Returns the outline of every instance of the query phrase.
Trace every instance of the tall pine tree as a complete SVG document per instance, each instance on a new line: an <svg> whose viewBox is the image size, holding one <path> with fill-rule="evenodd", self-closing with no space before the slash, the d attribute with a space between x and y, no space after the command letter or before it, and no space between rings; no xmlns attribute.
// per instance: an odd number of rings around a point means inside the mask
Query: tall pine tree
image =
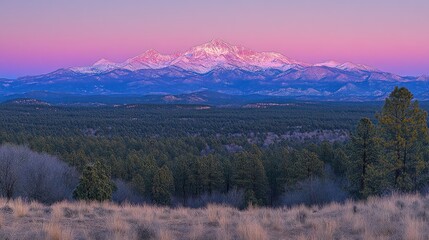
<svg viewBox="0 0 429 240"><path fill-rule="evenodd" d="M171 202L171 198L174 191L174 181L172 173L169 168L165 165L163 167L159 168L157 172L155 174L153 179L152 194L153 201L158 204L163 205L169 205Z"/></svg>
<svg viewBox="0 0 429 240"><path fill-rule="evenodd" d="M374 187L382 187L377 185L374 181L378 175L381 176L384 170L380 166L379 152L380 150L379 145L380 142L377 136L376 128L369 118L362 118L359 122L354 133L351 138L351 155L348 167L347 175L350 182L350 190L353 195L359 198L364 198L377 193L377 189Z"/></svg>
<svg viewBox="0 0 429 240"><path fill-rule="evenodd" d="M260 151L256 150L257 151L237 154L235 159L234 180L235 185L239 188L244 190L246 194L246 198L245 200L247 204L262 205L266 204L267 200L268 192L268 184L266 175L264 167L262 162L260 158L261 156Z"/></svg>
<svg viewBox="0 0 429 240"><path fill-rule="evenodd" d="M202 167L202 174L201 178L202 184L205 190L206 191L211 195L214 191L219 190L222 188L223 180L223 175L221 163L219 159L215 158L213 154L210 154L210 155L203 157L200 159L201 163L200 167Z"/></svg>
<svg viewBox="0 0 429 240"><path fill-rule="evenodd" d="M403 87L401 88L396 87L386 100L381 113L377 116L379 121L380 129L386 151L386 157L392 167L392 180L394 188L403 191L417 190L422 183L421 178L421 174L425 167L425 163L423 159L423 148L428 136L427 119L426 121L427 113L419 108L418 102L413 100L413 95L409 90Z"/></svg>
<svg viewBox="0 0 429 240"><path fill-rule="evenodd" d="M320 160L317 154L306 149L296 150L291 152L289 157L286 160L283 165L284 173L284 181L287 185L292 186L296 184L297 182L308 179L321 176L323 175L324 165L323 161Z"/></svg>

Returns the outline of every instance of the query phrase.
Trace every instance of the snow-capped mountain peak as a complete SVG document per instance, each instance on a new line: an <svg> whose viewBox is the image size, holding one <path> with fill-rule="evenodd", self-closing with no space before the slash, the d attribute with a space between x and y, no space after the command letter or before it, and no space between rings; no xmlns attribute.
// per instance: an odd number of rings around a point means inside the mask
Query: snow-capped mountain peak
<svg viewBox="0 0 429 240"><path fill-rule="evenodd" d="M103 58L99 60L93 64L93 66L108 65L115 65L115 63L111 61L104 58Z"/></svg>
<svg viewBox="0 0 429 240"><path fill-rule="evenodd" d="M328 67L335 68L341 65L341 63L334 61L330 60L332 61L329 61L321 63L314 64L313 66L323 66Z"/></svg>
<svg viewBox="0 0 429 240"><path fill-rule="evenodd" d="M279 53L273 52L257 52L240 46L236 46L219 39L215 39L211 41L192 48L180 54L164 55L152 49L148 50L137 56L128 59L122 63L115 63L105 59L100 60L90 67L81 67L71 68L72 71L83 73L98 73L108 71L115 69L125 69L135 71L142 69L159 69L173 66L199 73L206 73L218 68L229 69L240 69L250 71L257 71L267 69L276 69L284 71L292 68L299 69L306 67L318 67L322 66L339 69L345 71L379 71L376 69L360 64L355 64L350 62L342 63L331 61L312 65L291 59Z"/></svg>
<svg viewBox="0 0 429 240"><path fill-rule="evenodd" d="M337 68L345 70L355 70L372 71L377 71L377 69L373 68L372 67L361 64L356 64L351 62L347 62L342 64L338 66L337 67Z"/></svg>
<svg viewBox="0 0 429 240"><path fill-rule="evenodd" d="M172 57L168 55L163 55L156 51L156 50L151 49L144 52L144 53L135 57L126 60L126 62L137 62L135 61L142 62L148 61L151 62L164 62L172 59Z"/></svg>
<svg viewBox="0 0 429 240"><path fill-rule="evenodd" d="M113 70L119 68L119 65L104 58L102 58L96 62L91 66L79 67L74 67L69 69L72 70L72 71L80 73L99 73L108 71Z"/></svg>
<svg viewBox="0 0 429 240"><path fill-rule="evenodd" d="M322 66L344 70L350 71L351 70L371 71L378 71L378 70L372 67L361 64L357 64L350 62L341 63L334 61L328 61L326 62L315 64L312 66Z"/></svg>
<svg viewBox="0 0 429 240"><path fill-rule="evenodd" d="M192 53L199 54L204 53L208 55L218 56L221 55L232 54L236 54L238 50L238 47L230 45L230 44L223 41L219 39L215 39L207 43L197 46L193 48L189 51L186 53Z"/></svg>
<svg viewBox="0 0 429 240"><path fill-rule="evenodd" d="M132 58L128 59L122 64L121 65L122 68L134 71L136 70L145 69L158 69L166 67L170 64L173 58L172 56L168 55L163 55L156 51L156 50L151 49L146 51L142 54Z"/></svg>
<svg viewBox="0 0 429 240"><path fill-rule="evenodd" d="M273 52L258 52L239 46L232 45L221 40L216 39L206 43L192 48L186 51L171 55L165 55L151 49L121 63L115 63L103 58L90 66L62 69L44 75L23 77L16 81L3 81L3 88L11 91L33 89L40 89L44 91L55 91L59 89L68 92L91 94L143 94L164 93L168 94L201 91L206 90L237 94L257 94L294 97L301 99L336 99L340 100L349 99L353 100L370 99L375 100L384 98L390 89L400 84L412 87L419 97L428 99L428 76L415 77L411 76L404 77L372 68L365 65L348 62L343 63L332 61L315 64L308 64L291 59L279 53Z"/></svg>

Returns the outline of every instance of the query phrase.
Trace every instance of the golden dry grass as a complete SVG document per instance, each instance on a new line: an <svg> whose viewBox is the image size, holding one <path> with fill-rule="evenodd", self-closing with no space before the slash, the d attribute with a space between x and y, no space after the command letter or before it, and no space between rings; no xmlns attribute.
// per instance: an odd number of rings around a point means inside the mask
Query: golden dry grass
<svg viewBox="0 0 429 240"><path fill-rule="evenodd" d="M264 228L262 227L260 223L255 220L257 219L254 219L250 220L246 220L243 222L238 223L237 230L238 235L239 239L246 240L267 240L268 238L268 234Z"/></svg>
<svg viewBox="0 0 429 240"><path fill-rule="evenodd" d="M70 229L65 228L61 227L59 223L55 222L54 223L50 223L43 226L43 230L45 231L46 235L46 239L53 240L70 240L74 239L72 230Z"/></svg>
<svg viewBox="0 0 429 240"><path fill-rule="evenodd" d="M4 218L3 214L0 213L0 230L4 224Z"/></svg>
<svg viewBox="0 0 429 240"><path fill-rule="evenodd" d="M21 198L19 198L14 201L10 202L12 203L10 204L16 218L17 217L23 217L27 215L29 211L30 207L30 204L25 203Z"/></svg>
<svg viewBox="0 0 429 240"><path fill-rule="evenodd" d="M47 206L33 202L28 203L20 199L8 202L0 198L0 239L66 239L162 239L166 240L179 239L226 239L262 240L269 239L398 239L414 240L429 239L429 198L417 195L395 195L387 198L372 198L364 202L357 202L349 201L343 204L334 203L321 207L313 207L299 206L291 208L253 208L243 211L224 206L212 205L202 209L174 208L166 208L146 205L136 206L128 204L120 205L109 203L62 202Z"/></svg>

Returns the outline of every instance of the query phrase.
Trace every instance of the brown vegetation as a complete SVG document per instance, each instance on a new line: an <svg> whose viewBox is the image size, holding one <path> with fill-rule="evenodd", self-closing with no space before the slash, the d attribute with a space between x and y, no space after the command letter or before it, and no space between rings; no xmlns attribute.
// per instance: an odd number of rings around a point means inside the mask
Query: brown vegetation
<svg viewBox="0 0 429 240"><path fill-rule="evenodd" d="M251 240L280 239L405 239L410 240L429 239L429 230L426 226L429 222L429 198L417 195L395 195L385 198L371 198L364 202L357 202L349 201L343 204L334 203L321 207L311 207L301 206L290 208L262 208L252 207L243 211L228 207L215 205L210 205L206 208L199 209L158 207L145 205L137 206L127 204L118 205L108 202L101 203L69 202L60 202L50 206L42 205L34 202L28 203L20 199L10 201L0 200L0 239L161 239L247 239Z"/></svg>

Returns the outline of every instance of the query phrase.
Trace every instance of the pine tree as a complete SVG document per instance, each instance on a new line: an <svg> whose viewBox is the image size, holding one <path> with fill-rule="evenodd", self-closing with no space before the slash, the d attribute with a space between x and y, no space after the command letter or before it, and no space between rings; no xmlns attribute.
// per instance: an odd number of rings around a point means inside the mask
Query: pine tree
<svg viewBox="0 0 429 240"><path fill-rule="evenodd" d="M223 165L223 170L222 168L223 173L224 185L224 190L225 192L229 192L230 191L232 187L234 174L233 171L233 167L230 159L228 158L224 158L222 162L223 162L222 167Z"/></svg>
<svg viewBox="0 0 429 240"><path fill-rule="evenodd" d="M379 142L377 138L376 128L369 118L361 118L351 139L351 146L352 154L349 163L347 175L350 182L350 188L352 193L359 198L365 198L377 192L373 182L377 174L381 174L382 169L378 168L380 163L379 158Z"/></svg>
<svg viewBox="0 0 429 240"><path fill-rule="evenodd" d="M95 200L99 201L110 200L115 186L111 180L107 170L98 160L94 164L90 164L86 166L83 172L78 185L73 193L73 197L78 200Z"/></svg>
<svg viewBox="0 0 429 240"><path fill-rule="evenodd" d="M163 167L158 169L158 170L154 176L153 181L152 193L152 197L155 203L162 205L169 205L171 202L171 198L174 191L174 181L172 173L169 168L165 165Z"/></svg>
<svg viewBox="0 0 429 240"><path fill-rule="evenodd" d="M318 176L322 176L323 174L324 164L318 157L316 153L303 149L301 150L297 150L292 152L285 162L283 167L285 176L284 175L284 180L287 185L291 186L295 184L300 181L304 180Z"/></svg>
<svg viewBox="0 0 429 240"><path fill-rule="evenodd" d="M182 156L180 157L175 159L174 164L175 162L175 166L174 173L176 174L175 177L176 191L179 197L181 197L183 201L183 205L185 205L189 194L191 193L192 185L192 180L190 164L191 166L191 160L192 156Z"/></svg>
<svg viewBox="0 0 429 240"><path fill-rule="evenodd" d="M143 177L139 174L135 174L132 179L131 182L131 184L133 188L136 192L142 196L144 195L145 191L145 182Z"/></svg>
<svg viewBox="0 0 429 240"><path fill-rule="evenodd" d="M423 148L428 136L427 119L426 121L427 113L419 108L418 102L413 100L413 95L409 90L403 87L401 88L396 87L386 100L381 113L377 116L379 121L381 134L386 152L387 161L391 164L393 176L393 186L397 189L404 191L416 190L421 183L421 174L425 167L425 163L423 159Z"/></svg>
<svg viewBox="0 0 429 240"><path fill-rule="evenodd" d="M267 150L264 154L263 162L267 177L269 185L270 193L269 204L273 204L276 198L280 196L284 191L284 187L285 183L282 174L282 166L284 162L288 158L289 152L287 147L282 146L280 147L275 147L271 150Z"/></svg>
<svg viewBox="0 0 429 240"><path fill-rule="evenodd" d="M205 190L211 195L213 191L221 189L223 182L223 176L222 167L220 161L217 159L211 154L209 155L201 158L201 163L200 167L202 167L201 171L202 173L202 184Z"/></svg>
<svg viewBox="0 0 429 240"><path fill-rule="evenodd" d="M347 171L347 167L349 163L349 159L345 151L341 148L338 148L334 150L334 156L333 160L331 164L333 170L336 175L340 177L344 177L346 175Z"/></svg>
<svg viewBox="0 0 429 240"><path fill-rule="evenodd" d="M155 174L158 170L158 167L155 160L152 156L142 158L142 160L140 172L144 181L145 185L144 189L146 194L151 196L153 184L153 179Z"/></svg>
<svg viewBox="0 0 429 240"><path fill-rule="evenodd" d="M241 153L236 156L234 182L237 187L245 190L245 192L252 193L252 199L256 199L258 201L251 204L259 205L263 205L267 203L268 184L266 175L265 170L257 150L255 153Z"/></svg>
<svg viewBox="0 0 429 240"><path fill-rule="evenodd" d="M334 155L334 151L332 145L327 141L323 141L320 146L319 155L319 159L325 163L330 163L333 161Z"/></svg>

